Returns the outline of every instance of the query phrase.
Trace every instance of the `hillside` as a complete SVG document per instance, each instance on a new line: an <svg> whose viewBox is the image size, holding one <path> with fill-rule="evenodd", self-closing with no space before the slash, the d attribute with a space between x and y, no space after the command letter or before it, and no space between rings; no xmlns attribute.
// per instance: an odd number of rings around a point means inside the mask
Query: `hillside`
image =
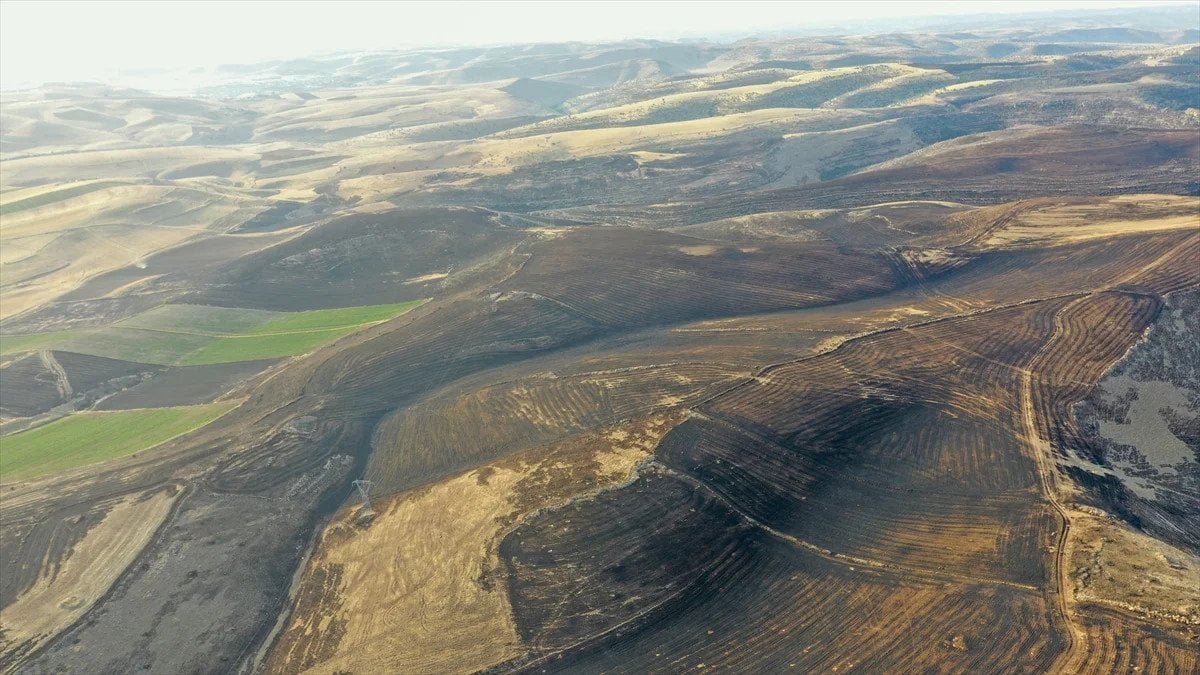
<svg viewBox="0 0 1200 675"><path fill-rule="evenodd" d="M4 94L0 106L0 671L18 673L195 672L316 673L569 672L1197 672L1200 619L1200 51L1195 31L1090 22L934 32L398 50L230 66L191 97L97 84L63 84Z"/></svg>

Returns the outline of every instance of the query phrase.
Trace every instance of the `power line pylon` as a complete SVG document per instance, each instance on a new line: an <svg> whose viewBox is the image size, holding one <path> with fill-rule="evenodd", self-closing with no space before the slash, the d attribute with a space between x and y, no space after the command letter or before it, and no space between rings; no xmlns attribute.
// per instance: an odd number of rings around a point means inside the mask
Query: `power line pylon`
<svg viewBox="0 0 1200 675"><path fill-rule="evenodd" d="M373 511L369 497L369 490L373 485L373 481L365 480L354 480L353 484L359 491L362 501L364 511Z"/></svg>

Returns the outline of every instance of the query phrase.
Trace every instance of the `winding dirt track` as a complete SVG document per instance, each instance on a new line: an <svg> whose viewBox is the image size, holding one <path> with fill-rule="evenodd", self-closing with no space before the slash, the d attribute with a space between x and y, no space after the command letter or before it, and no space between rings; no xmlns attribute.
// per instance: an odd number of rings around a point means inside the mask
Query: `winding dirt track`
<svg viewBox="0 0 1200 675"><path fill-rule="evenodd" d="M981 584L1007 587L1025 591L1036 591L1036 587L1009 580L981 575L965 575L948 571L932 572L865 557L832 552L818 545L772 527L749 514L704 482L654 461L654 468L703 492L730 510L751 525L782 541L834 563L853 570L855 566L866 567L882 571L888 571L902 575L906 578L933 584L957 583L966 585Z"/></svg>
<svg viewBox="0 0 1200 675"><path fill-rule="evenodd" d="M1053 507L1061 522L1053 559L1053 586L1048 592L1054 596L1053 603L1067 630L1068 645L1056 662L1055 670L1059 670L1063 664L1072 662L1077 651L1086 641L1086 636L1074 617L1068 594L1066 546L1070 531L1071 521L1065 508L1058 497L1057 477L1050 445L1041 438L1037 430L1033 385L1036 368L1048 349L1063 334L1062 314L1091 296L1085 296L1073 300L1055 312L1053 333L1033 356L1027 367L1021 374L1021 387L1019 398L1024 429L1031 456L1036 463L1043 492L1049 504Z"/></svg>
<svg viewBox="0 0 1200 675"><path fill-rule="evenodd" d="M37 353L43 365L55 376L55 385L59 394L62 399L68 399L74 394L66 372L50 350L41 350Z"/></svg>

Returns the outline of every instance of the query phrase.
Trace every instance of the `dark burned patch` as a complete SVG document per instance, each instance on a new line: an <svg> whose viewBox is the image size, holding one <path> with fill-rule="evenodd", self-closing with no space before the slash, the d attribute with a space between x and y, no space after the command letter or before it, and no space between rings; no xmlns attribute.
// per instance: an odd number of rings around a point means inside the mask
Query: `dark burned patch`
<svg viewBox="0 0 1200 675"><path fill-rule="evenodd" d="M508 571L511 600L520 635L537 653L565 648L641 614L683 591L704 570L729 555L746 531L737 518L682 482L665 476L648 474L626 487L546 512L523 523L500 543L500 554Z"/></svg>
<svg viewBox="0 0 1200 675"><path fill-rule="evenodd" d="M202 236L172 248L161 251L143 260L140 265L131 265L91 278L78 288L62 296L63 301L90 301L82 307L121 307L127 304L141 304L140 311L172 301L180 295L193 292L208 285L213 275L248 253L264 248L291 235L287 232L276 234ZM135 282L143 282L143 292L109 300L102 297Z"/></svg>
<svg viewBox="0 0 1200 675"><path fill-rule="evenodd" d="M1143 341L1139 343L1073 408L1080 432L1069 448L1084 461L1084 465L1066 467L1073 479L1084 488L1088 501L1120 516L1130 524L1184 549L1200 553L1200 438L1200 293L1193 291L1171 295Z"/></svg>
<svg viewBox="0 0 1200 675"><path fill-rule="evenodd" d="M156 178L167 181L191 178L206 177L210 176L228 178L236 171L254 168L256 163L228 161L214 161L199 163L185 167L161 172Z"/></svg>
<svg viewBox="0 0 1200 675"><path fill-rule="evenodd" d="M3 393L0 410L3 414L23 417L38 415L64 405L67 410L87 408L105 397L141 383L163 368L158 366L62 351L55 351L42 354L31 354L0 369L0 376L3 380Z"/></svg>
<svg viewBox="0 0 1200 675"><path fill-rule="evenodd" d="M163 370L160 366L73 353L54 351L53 355L65 372L74 392L70 404L77 409L89 408L106 397L126 390L150 379Z"/></svg>
<svg viewBox="0 0 1200 675"><path fill-rule="evenodd" d="M1094 505L1102 506L1108 511L1116 514L1123 520L1135 528L1142 529L1144 524L1142 519L1137 512L1137 498L1117 476L1100 474L1078 467L1068 466L1063 468L1067 475L1086 491L1090 502Z"/></svg>
<svg viewBox="0 0 1200 675"><path fill-rule="evenodd" d="M32 672L126 672L132 665L156 672L200 672L230 668L248 655L274 623L282 605L321 500L334 491L340 503L350 465L337 462L322 470L290 474L290 481L263 495L219 493L203 488L187 496L163 532L85 621L59 636L25 666Z"/></svg>
<svg viewBox="0 0 1200 675"><path fill-rule="evenodd" d="M588 91L585 87L557 81L521 77L501 88L505 92L514 97L522 100L532 102L548 108L556 108L565 101Z"/></svg>
<svg viewBox="0 0 1200 675"><path fill-rule="evenodd" d="M552 347L578 344L601 333L595 324L580 318L554 302L525 297L493 302L485 300L457 302L402 329L376 337L357 361L337 356L317 373L318 382L328 379L339 391L339 399L328 415L361 415L366 409L378 414L390 413L433 389L478 370L526 359L546 351L536 349L536 337L553 333L558 339ZM435 452L425 447L413 447L407 456L393 451L378 453L371 467L371 479L381 481L387 491L400 491L496 458L493 449L465 444ZM533 348L519 351L498 349L497 345L526 344ZM342 368L352 368L357 375L348 377ZM389 443L392 436L381 432L380 438Z"/></svg>
<svg viewBox="0 0 1200 675"><path fill-rule="evenodd" d="M874 335L851 343L830 354L782 366L700 407L709 420L691 420L677 427L658 448L662 462L722 495L733 508L764 524L826 550L914 570L984 576L1031 584L1042 583L1046 570L1041 546L1049 515L1036 499L1037 473L1014 432L1013 374L997 364L1023 363L1053 331L1050 319L1059 301Z"/></svg>
<svg viewBox="0 0 1200 675"><path fill-rule="evenodd" d="M309 431L286 426L264 433L250 445L217 465L207 479L209 484L217 489L232 492L258 494L268 494L295 482L298 475L310 472L324 474L336 469L350 459L352 453L364 459L370 445L365 441L369 436L371 424L368 420L327 419L322 415ZM288 496L297 491L301 491L304 487L290 487Z"/></svg>
<svg viewBox="0 0 1200 675"><path fill-rule="evenodd" d="M56 375L48 369L38 354L34 353L0 367L0 379L3 383L3 400L0 400L0 415L7 417L26 417L44 412L65 401L64 397L58 387Z"/></svg>
<svg viewBox="0 0 1200 675"><path fill-rule="evenodd" d="M824 242L781 242L744 255L691 255L687 250L710 242L669 233L622 228L593 228L574 231L563 237L539 244L519 275L505 283L506 290L534 292L560 301L598 322L627 328L707 318L803 307L866 296L895 288L899 282L880 255L842 249Z"/></svg>
<svg viewBox="0 0 1200 675"><path fill-rule="evenodd" d="M288 160L293 160L312 156L318 154L318 151L304 148L287 147L263 152L259 155L263 161L272 162L276 162ZM329 99L333 101L338 99Z"/></svg>
<svg viewBox="0 0 1200 675"><path fill-rule="evenodd" d="M104 399L96 405L96 410L115 410L200 404L210 402L249 378L277 363L278 359L263 360L210 365L171 367L151 378Z"/></svg>
<svg viewBox="0 0 1200 675"><path fill-rule="evenodd" d="M629 486L537 517L516 530L502 544L518 628L532 650L526 656L496 668L494 672L681 672L706 667L742 672L827 672L845 667L847 659L868 672L891 672L936 667L967 671L993 668L1000 663L1034 670L1048 668L1065 644L1047 622L1038 594L978 586L928 585L823 559L745 523L704 490L652 471Z"/></svg>
<svg viewBox="0 0 1200 675"><path fill-rule="evenodd" d="M405 283L411 279L449 269L464 268L515 243L524 236L518 231L498 225L485 209L433 208L425 209L399 209L379 214L365 214L343 217L317 227L297 238L248 256L226 267L216 277L213 288L188 296L187 303L293 311L330 307L392 303L426 297L430 289L425 285Z"/></svg>
<svg viewBox="0 0 1200 675"><path fill-rule="evenodd" d="M0 321L0 330L5 335L20 335L105 326L130 317L163 304L165 300L160 296L133 295L115 298L100 298L92 300L77 300L48 303L34 310Z"/></svg>
<svg viewBox="0 0 1200 675"><path fill-rule="evenodd" d="M395 130L394 133L412 142L423 142L469 140L532 124L550 118L544 115L526 115L500 118L487 118L449 121Z"/></svg>
<svg viewBox="0 0 1200 675"><path fill-rule="evenodd" d="M475 472L476 479L478 485L488 485L488 480L495 472L495 467L489 465L480 469Z"/></svg>
<svg viewBox="0 0 1200 675"><path fill-rule="evenodd" d="M1022 168L1021 161L1019 157L999 157L994 160L991 168L993 172L1003 174L1016 172Z"/></svg>
<svg viewBox="0 0 1200 675"><path fill-rule="evenodd" d="M688 223L708 222L738 215L800 209L852 207L903 200L939 200L966 203L995 203L1051 195L1089 196L1128 193L1200 194L1200 182L1193 177L1196 158L1200 156L1200 137L1188 130L1120 129L1069 127L1018 134L995 133L983 136L979 142L958 142L928 162L904 161L886 168L872 168L838 179L798 187L706 198L688 208L685 217ZM998 179L997 168L1006 170Z"/></svg>
<svg viewBox="0 0 1200 675"><path fill-rule="evenodd" d="M0 606L8 606L21 594L30 589L40 576L47 575L53 577L74 546L79 543L90 529L103 520L113 504L108 503L92 508L83 504L58 510L36 519L6 520L0 531L0 565L6 572L0 575ZM32 565L26 563L32 551L41 553L35 558L42 564Z"/></svg>
<svg viewBox="0 0 1200 675"><path fill-rule="evenodd" d="M242 232L266 232L291 227L312 221L327 212L340 206L338 200L328 196L322 196L307 203L287 200L278 202L257 214L237 227L235 231Z"/></svg>
<svg viewBox="0 0 1200 675"><path fill-rule="evenodd" d="M436 200L460 204L483 204L519 213L600 204L634 205L678 200L682 197L699 198L727 190L748 191L769 182L770 176L762 170L762 159L766 150L779 141L778 135L752 129L700 143L649 145L644 150L681 156L630 163L626 154L548 161L519 167L504 176L485 176L466 186L448 186L438 190ZM406 200L422 197L405 195Z"/></svg>

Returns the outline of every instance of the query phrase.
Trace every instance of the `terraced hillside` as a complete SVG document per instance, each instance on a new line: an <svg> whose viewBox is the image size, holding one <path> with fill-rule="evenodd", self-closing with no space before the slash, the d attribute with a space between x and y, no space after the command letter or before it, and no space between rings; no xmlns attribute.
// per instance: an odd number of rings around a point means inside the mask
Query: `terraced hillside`
<svg viewBox="0 0 1200 675"><path fill-rule="evenodd" d="M18 673L847 672L1196 673L1200 649L1200 45L1185 7L1163 25L1130 10L1071 24L1005 22L984 30L667 43L650 40L365 53L230 67L196 95L174 97L105 85L60 85L3 94L0 122L0 671Z"/></svg>

